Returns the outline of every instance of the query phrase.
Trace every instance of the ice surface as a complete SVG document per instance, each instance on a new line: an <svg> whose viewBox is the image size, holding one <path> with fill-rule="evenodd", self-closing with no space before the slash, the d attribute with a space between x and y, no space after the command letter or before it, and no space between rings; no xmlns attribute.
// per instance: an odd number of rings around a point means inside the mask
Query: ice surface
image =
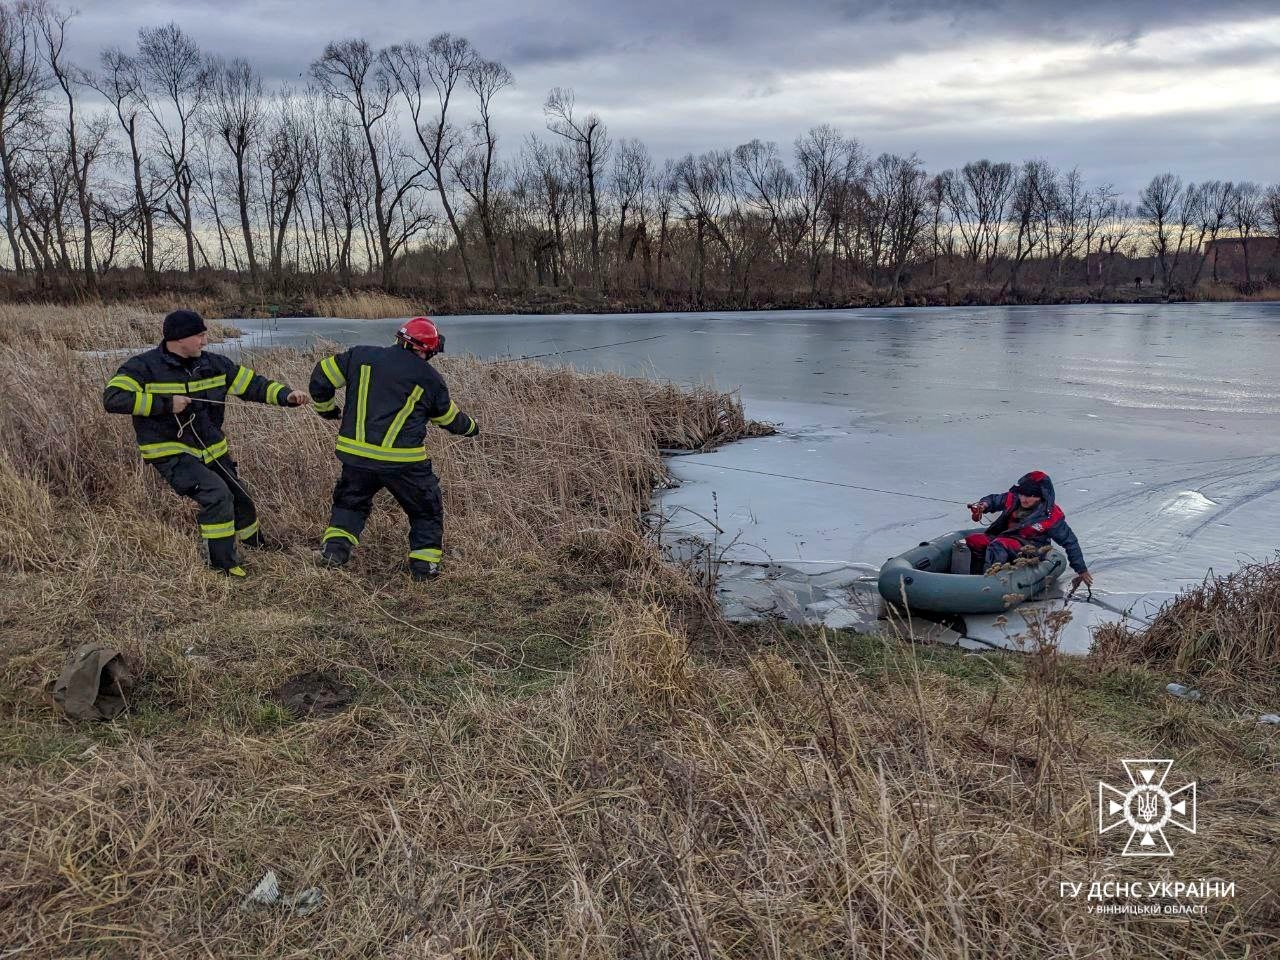
<svg viewBox="0 0 1280 960"><path fill-rule="evenodd" d="M549 357L544 361L741 390L749 415L779 423L778 436L746 440L710 454L672 458L671 469L684 483L659 497L675 528L714 541L728 559L780 565L751 575L725 567L724 597L731 612L833 620L824 600L848 602L885 559L921 541L970 524L963 503L1007 488L1020 474L1038 467L1054 477L1059 501L1084 548L1100 605L1075 603L1065 646L1078 653L1088 649L1088 627L1136 602L1149 618L1155 603L1214 572L1272 556L1280 539L1280 445L1273 439L1280 402L1280 304L1177 304L807 311L609 316L442 318L451 352L520 356L653 337L657 340ZM257 331L260 343L296 343L318 334L345 342L387 342L396 321L283 320ZM1003 642L995 628L971 618L967 629L988 642ZM713 517L726 532L718 538L693 512Z"/></svg>

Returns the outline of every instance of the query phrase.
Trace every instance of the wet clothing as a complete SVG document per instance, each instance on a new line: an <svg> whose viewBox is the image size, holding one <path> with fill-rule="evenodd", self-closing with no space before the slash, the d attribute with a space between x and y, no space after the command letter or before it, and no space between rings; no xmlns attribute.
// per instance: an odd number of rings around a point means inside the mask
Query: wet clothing
<svg viewBox="0 0 1280 960"><path fill-rule="evenodd" d="M1056 504L1054 487L1048 475L1040 471L1033 471L1023 476L1008 492L987 495L977 502L983 513L1001 513L984 534L970 535L966 539L972 550L986 549L985 567L1015 559L1025 545L1040 547L1052 540L1065 550L1071 569L1077 573L1086 572L1087 568L1079 542L1065 520L1065 514ZM1037 490L1042 500L1026 512L1020 507L1016 489L1030 486Z"/></svg>
<svg viewBox="0 0 1280 960"><path fill-rule="evenodd" d="M410 563L439 563L442 557L443 511L439 483L432 469L426 446L426 433L429 422L461 436L476 436L480 427L450 399L443 377L425 360L404 347L356 346L342 353L322 359L311 375L310 390L316 411L323 417L342 420L335 446L343 469L335 487L329 525L322 535L322 542L341 540L356 546L376 494L385 487L409 517ZM347 399L342 409L337 406L336 391L345 387Z"/></svg>
<svg viewBox="0 0 1280 960"><path fill-rule="evenodd" d="M163 344L126 361L109 381L102 397L107 412L131 415L141 457L153 465L174 491L199 503L198 525L208 548L210 565L223 571L236 567L236 540L261 541L256 508L236 470L223 429L226 402L230 396L285 407L291 388L285 383L270 380L222 354L205 352L194 358L183 358L169 352ZM190 395L194 401L180 414L173 414L173 396Z"/></svg>

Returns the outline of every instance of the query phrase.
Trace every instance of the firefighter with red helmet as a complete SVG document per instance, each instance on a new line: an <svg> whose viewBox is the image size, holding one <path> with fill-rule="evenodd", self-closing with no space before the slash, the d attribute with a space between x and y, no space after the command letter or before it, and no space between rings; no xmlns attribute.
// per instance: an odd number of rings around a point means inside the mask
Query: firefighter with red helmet
<svg viewBox="0 0 1280 960"><path fill-rule="evenodd" d="M480 426L451 400L444 379L428 361L444 349L444 337L428 317L415 317L399 328L394 346L356 346L321 360L312 371L310 393L318 414L328 419L342 419L335 447L342 470L334 490L330 522L322 537L322 558L332 566L345 565L363 530L375 495L384 488L390 492L409 518L409 568L415 581L437 577L442 560L443 512L440 490L425 444L429 422L460 436L477 436ZM335 392L345 387L346 403L339 409Z"/></svg>

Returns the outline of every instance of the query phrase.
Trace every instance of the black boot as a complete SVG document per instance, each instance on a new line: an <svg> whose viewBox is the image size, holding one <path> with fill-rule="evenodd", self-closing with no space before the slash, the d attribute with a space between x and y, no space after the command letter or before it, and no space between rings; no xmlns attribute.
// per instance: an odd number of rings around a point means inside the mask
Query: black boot
<svg viewBox="0 0 1280 960"><path fill-rule="evenodd" d="M241 540L240 545L248 547L266 550L274 550L279 549L276 545L269 543L264 537L260 531L255 531L252 535Z"/></svg>
<svg viewBox="0 0 1280 960"><path fill-rule="evenodd" d="M324 542L321 554L321 559L324 564L334 567L341 567L349 561L351 553L350 545L341 540L334 539Z"/></svg>
<svg viewBox="0 0 1280 960"><path fill-rule="evenodd" d="M434 562L415 559L410 561L410 570L413 580L418 582L434 579L440 575L441 564Z"/></svg>

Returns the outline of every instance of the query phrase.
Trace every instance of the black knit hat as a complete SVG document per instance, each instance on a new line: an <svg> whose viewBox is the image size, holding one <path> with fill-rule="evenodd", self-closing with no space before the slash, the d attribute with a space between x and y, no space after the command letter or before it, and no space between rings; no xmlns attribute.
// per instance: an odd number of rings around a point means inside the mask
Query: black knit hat
<svg viewBox="0 0 1280 960"><path fill-rule="evenodd" d="M168 314L165 318L163 324L163 340L168 341L180 340L207 331L206 325L200 314L194 311L185 309L179 309Z"/></svg>
<svg viewBox="0 0 1280 960"><path fill-rule="evenodd" d="M1043 492L1039 484L1032 481L1024 481L1014 486L1014 492L1020 495L1039 497L1043 497Z"/></svg>

